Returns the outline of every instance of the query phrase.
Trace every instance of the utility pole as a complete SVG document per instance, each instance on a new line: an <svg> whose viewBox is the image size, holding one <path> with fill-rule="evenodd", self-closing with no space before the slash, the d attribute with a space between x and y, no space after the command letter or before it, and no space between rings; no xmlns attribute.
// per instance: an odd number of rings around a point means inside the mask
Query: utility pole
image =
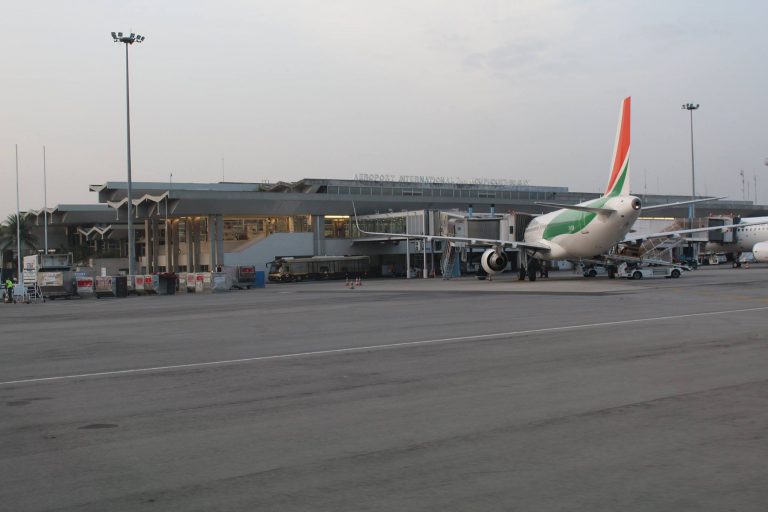
<svg viewBox="0 0 768 512"><path fill-rule="evenodd" d="M742 200L744 200L746 199L745 192L745 177L743 169L739 171L739 173L741 177L742 187Z"/></svg>
<svg viewBox="0 0 768 512"><path fill-rule="evenodd" d="M15 160L16 182L16 219L17 241L17 283L21 285L22 281L21 273L22 267L21 240L21 229L20 231L21 223L20 211L19 188L19 176L18 153L18 143L15 146Z"/></svg>
<svg viewBox="0 0 768 512"><path fill-rule="evenodd" d="M682 109L688 110L690 113L690 122L691 144L691 158L692 180L692 200L695 200L696 193L695 184L695 171L694 158L693 115L693 111L698 109L701 106L698 104L688 103L682 105ZM693 220L695 216L695 204L692 203L689 208L689 215L691 223L691 228L693 228Z"/></svg>
<svg viewBox="0 0 768 512"><path fill-rule="evenodd" d="M410 241L408 237L409 212L406 210L405 219L405 223L406 245L406 279L411 279L410 270Z"/></svg>
<svg viewBox="0 0 768 512"><path fill-rule="evenodd" d="M43 162L44 184L44 252L46 256L48 253L48 231L47 208L47 181L46 158L46 149L43 145Z"/></svg>
<svg viewBox="0 0 768 512"><path fill-rule="evenodd" d="M753 176L754 180L754 192L755 204L758 204L758 196L757 177L757 173L755 172Z"/></svg>
<svg viewBox="0 0 768 512"><path fill-rule="evenodd" d="M132 184L131 170L130 109L129 80L129 58L128 47L134 43L140 43L144 41L145 37L134 33L112 32L113 42L125 44L126 93L127 158L127 209L128 231L128 245L129 275L135 275L135 234L133 225Z"/></svg>

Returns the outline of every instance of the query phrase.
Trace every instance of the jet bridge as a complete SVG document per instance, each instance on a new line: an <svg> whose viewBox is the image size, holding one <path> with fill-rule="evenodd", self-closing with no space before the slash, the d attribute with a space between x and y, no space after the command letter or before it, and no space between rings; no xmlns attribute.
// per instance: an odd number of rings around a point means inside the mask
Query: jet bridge
<svg viewBox="0 0 768 512"><path fill-rule="evenodd" d="M448 236L484 240L523 241L526 226L532 221L533 215L515 212L499 214L493 211L480 213L473 212L470 207L469 211L449 210L419 210L362 215L356 218L363 231L382 233L382 235L355 238L351 244L357 248L354 254L365 254L371 256L373 264L388 269L387 275L400 274L412 264L418 268L427 267L427 276L441 272L443 276L449 278L465 273L477 272L481 268L480 257L493 245L486 242L451 241L440 239L425 243L421 240L412 240L408 250L405 246L406 235ZM505 246L504 250L509 262L507 268L515 270L519 267L519 251ZM405 255L405 268L402 259Z"/></svg>
<svg viewBox="0 0 768 512"><path fill-rule="evenodd" d="M451 211L441 213L442 235L490 240L523 241L525 229L534 217L530 214L518 213L497 214L493 212L480 214L476 214L471 211L465 212ZM451 242L445 244L441 260L441 267L444 278L456 277L461 271L461 261L465 272L483 272L480 262L481 257L493 244L479 242L475 244L464 242ZM508 261L507 270L518 270L520 265L519 250L504 246L503 250Z"/></svg>
<svg viewBox="0 0 768 512"><path fill-rule="evenodd" d="M734 243L738 241L738 232L734 229L728 229L726 230L712 230L708 232L708 241L723 244ZM712 227L719 226L726 227L738 224L740 221L740 217L732 217L721 216L717 217L711 217L707 219L708 223L708 227Z"/></svg>

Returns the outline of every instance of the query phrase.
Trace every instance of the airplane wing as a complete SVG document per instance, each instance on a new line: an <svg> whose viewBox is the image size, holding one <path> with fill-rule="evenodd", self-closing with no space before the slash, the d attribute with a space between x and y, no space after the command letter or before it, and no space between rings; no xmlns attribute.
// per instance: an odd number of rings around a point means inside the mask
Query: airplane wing
<svg viewBox="0 0 768 512"><path fill-rule="evenodd" d="M494 239L490 239L471 237L463 237L443 235L427 235L415 234L393 233L365 231L358 226L358 231L363 234L387 238L392 240L415 239L421 239L427 241L437 240L444 241L466 243L472 245L491 245L506 246L515 249L520 248L541 251L549 251L551 248L546 244L534 242L524 242Z"/></svg>
<svg viewBox="0 0 768 512"><path fill-rule="evenodd" d="M611 215L617 210L606 208L590 207L575 205L564 204L545 202L535 202L534 204L538 205L545 206L562 209L566 209L584 212L594 213L606 215Z"/></svg>
<svg viewBox="0 0 768 512"><path fill-rule="evenodd" d="M618 243L628 244L632 243L636 244L648 239L657 238L679 238L683 235L692 233L714 231L718 230L722 232L726 232L734 229L756 225L768 224L768 220L759 221L721 226L716 226L670 231L633 236L628 236Z"/></svg>
<svg viewBox="0 0 768 512"><path fill-rule="evenodd" d="M697 203L723 199L728 196L723 196L721 197L714 197L692 200L663 204L659 205L643 206L642 211L650 210L659 209L678 206Z"/></svg>
<svg viewBox="0 0 768 512"><path fill-rule="evenodd" d="M421 239L426 241L437 240L453 242L466 243L472 245L485 245L506 246L513 249L530 249L542 252L547 252L551 250L549 246L543 243L531 242L523 242L495 239L490 239L470 237L461 237L442 235L431 235L411 234L397 233L375 232L363 230L359 225L354 204L353 202L353 208L356 227L360 233L396 240L407 239Z"/></svg>

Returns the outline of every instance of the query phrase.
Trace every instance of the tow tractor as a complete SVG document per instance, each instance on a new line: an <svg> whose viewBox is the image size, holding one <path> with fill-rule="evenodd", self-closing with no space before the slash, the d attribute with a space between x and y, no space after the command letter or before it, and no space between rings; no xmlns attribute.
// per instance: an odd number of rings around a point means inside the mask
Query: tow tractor
<svg viewBox="0 0 768 512"><path fill-rule="evenodd" d="M618 276L623 278L639 280L645 278L679 278L683 272L683 268L677 265L667 266L631 266L623 262L618 268Z"/></svg>

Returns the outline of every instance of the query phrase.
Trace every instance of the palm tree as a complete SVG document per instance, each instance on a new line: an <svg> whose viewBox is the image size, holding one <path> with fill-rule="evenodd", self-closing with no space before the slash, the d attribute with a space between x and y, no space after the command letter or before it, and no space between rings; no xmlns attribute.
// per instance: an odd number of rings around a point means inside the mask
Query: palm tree
<svg viewBox="0 0 768 512"><path fill-rule="evenodd" d="M20 233L21 246L23 255L26 249L36 250L38 239L32 232L31 226L27 220L23 215L18 217L16 214L10 214L0 226L0 265L7 252L11 252L11 258L17 247L17 233Z"/></svg>

